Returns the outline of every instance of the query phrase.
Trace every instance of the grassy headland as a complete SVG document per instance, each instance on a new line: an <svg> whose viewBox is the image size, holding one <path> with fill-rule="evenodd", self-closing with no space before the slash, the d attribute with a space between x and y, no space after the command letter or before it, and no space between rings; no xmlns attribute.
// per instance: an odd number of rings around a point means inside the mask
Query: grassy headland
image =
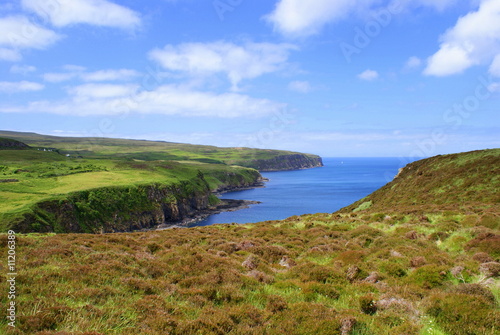
<svg viewBox="0 0 500 335"><path fill-rule="evenodd" d="M246 225L227 225L149 232L114 234L30 234L17 236L16 328L9 327L5 318L0 321L0 332L8 334L265 334L348 334L496 335L500 326L499 300L500 246L498 197L495 191L499 189L498 172L500 149L436 157L409 164L393 182L359 202L338 212L291 217L285 220ZM0 310L6 311L9 300L2 293ZM6 278L1 278L0 292L8 292ZM0 245L6 250L8 237L1 234Z"/></svg>
<svg viewBox="0 0 500 335"><path fill-rule="evenodd" d="M31 133L0 132L0 136L10 136L0 140L0 231L6 231L11 228L25 232L33 231L78 232L125 231L137 228L148 228L166 221L177 221L187 215L193 215L196 210L203 210L218 202L209 192L224 189L249 186L259 181L260 175L253 167L256 162L266 162L267 168L278 169L303 168L321 165L321 159L316 156L289 152L243 148L222 148L162 142L99 138L66 138L40 135Z"/></svg>
<svg viewBox="0 0 500 335"><path fill-rule="evenodd" d="M74 157L82 156L88 159L110 158L119 159L131 159L149 161L161 160L176 161L184 161L243 166L260 170L255 162L274 161L275 165L271 169L282 170L321 166L321 160L319 156L288 151L245 148L223 148L211 146L185 144L168 142L88 137L89 138L69 137L60 137L18 132L0 131L0 137L5 137L23 142L33 147L50 148L57 148L61 154L68 154ZM304 160L296 163L299 165L280 166L280 163L286 163L288 156L294 157L300 155Z"/></svg>

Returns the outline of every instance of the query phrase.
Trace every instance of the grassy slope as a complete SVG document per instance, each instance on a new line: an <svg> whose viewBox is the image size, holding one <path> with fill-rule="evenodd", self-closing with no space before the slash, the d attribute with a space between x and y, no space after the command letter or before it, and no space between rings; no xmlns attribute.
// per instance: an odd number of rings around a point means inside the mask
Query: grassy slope
<svg viewBox="0 0 500 335"><path fill-rule="evenodd" d="M249 170L231 164L246 164L255 159L268 159L283 155L293 154L292 152L243 148L225 148L164 142L119 139L58 137L27 133L0 131L0 181L17 180L17 182L0 182L0 231L5 231L26 212L30 212L35 204L45 200L60 199L72 192L107 187L144 185L158 183L169 185L181 181L187 181L195 177L200 170L205 174L210 185L214 190L223 183L219 175L234 173L242 175L246 178L255 177ZM33 149L14 150L11 145L27 143Z"/></svg>
<svg viewBox="0 0 500 335"><path fill-rule="evenodd" d="M367 197L340 211L345 212L367 208L366 212L384 211L401 213L406 212L440 211L447 210L466 212L471 210L476 211L490 211L499 212L500 196L500 149L492 149L466 153L438 156L412 163L405 167L393 181Z"/></svg>
<svg viewBox="0 0 500 335"><path fill-rule="evenodd" d="M157 232L98 235L18 235L17 260L18 327L14 330L7 328L5 319L0 320L0 332L8 334L299 334L365 334L494 335L500 326L499 299L500 248L498 198L487 195L478 197L472 190L491 190L498 181L497 161L499 150L439 157L415 163L387 187L371 198L371 207L353 212L360 204L333 214L318 214L250 225L222 225L190 229L177 229ZM7 296L2 293L0 310L6 310ZM6 280L1 278L0 291L7 292ZM448 188L458 180L463 180L461 188ZM0 244L5 251L7 237L2 234ZM403 190L407 196L397 198Z"/></svg>
<svg viewBox="0 0 500 335"><path fill-rule="evenodd" d="M229 166L221 164L207 164L198 162L154 161L144 161L117 159L90 159L70 158L54 152L31 150L0 150L0 180L14 179L18 182L10 182L0 183L0 231L6 231L11 222L25 213L35 204L41 201L64 198L70 193L97 188L136 185L144 185L157 183L167 185L183 181L189 181L196 177L199 171L203 172L211 188L215 189L222 183L218 175L228 173L236 173L249 176L254 173L249 169Z"/></svg>
<svg viewBox="0 0 500 335"><path fill-rule="evenodd" d="M222 148L210 146L183 144L178 143L120 139L98 138L59 137L42 135L31 133L22 133L16 132L0 131L0 137L9 137L23 142L31 146L38 147L55 147L59 149L65 154L80 155L90 158L107 158L111 157L118 158L130 158L146 160L181 160L197 161L213 163L224 163L229 165L244 161L259 159L269 159L280 155L293 154L296 152L273 150L269 150L245 148ZM318 157L314 155L308 155L306 156Z"/></svg>

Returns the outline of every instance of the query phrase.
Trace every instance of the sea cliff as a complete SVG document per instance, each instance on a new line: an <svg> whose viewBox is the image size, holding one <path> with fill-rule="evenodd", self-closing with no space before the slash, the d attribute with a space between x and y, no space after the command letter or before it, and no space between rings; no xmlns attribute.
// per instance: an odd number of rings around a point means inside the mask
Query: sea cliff
<svg viewBox="0 0 500 335"><path fill-rule="evenodd" d="M212 190L202 173L192 180L169 185L161 184L156 184L120 187L107 187L71 193L63 199L43 201L36 204L18 222L13 225L12 229L19 233L38 232L77 233L94 233L127 232L177 224L185 224L208 215L213 211L227 210L227 202L219 205L220 201L212 192L257 186L262 184L260 174L255 170L250 181L233 173L218 177L224 182L218 187ZM232 203L228 207L245 205L240 203Z"/></svg>
<svg viewBox="0 0 500 335"><path fill-rule="evenodd" d="M256 159L239 162L236 164L246 167L250 167L258 170L262 172L280 171L284 171L304 169L319 167L323 166L322 158L318 156L305 154L296 153L294 154L290 154L280 155L266 159Z"/></svg>

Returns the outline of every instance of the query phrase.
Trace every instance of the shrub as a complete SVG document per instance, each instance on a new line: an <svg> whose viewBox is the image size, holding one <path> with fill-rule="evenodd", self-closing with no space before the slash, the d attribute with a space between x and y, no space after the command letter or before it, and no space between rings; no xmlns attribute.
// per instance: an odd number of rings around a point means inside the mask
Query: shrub
<svg viewBox="0 0 500 335"><path fill-rule="evenodd" d="M345 264L356 264L362 261L365 255L365 251L355 250L350 250L343 252L336 257L336 261L337 259Z"/></svg>
<svg viewBox="0 0 500 335"><path fill-rule="evenodd" d="M157 252L159 250L163 248L158 244L154 242L152 243L147 244L147 247L149 251L153 254Z"/></svg>
<svg viewBox="0 0 500 335"><path fill-rule="evenodd" d="M487 277L498 277L500 274L500 263L498 262L490 262L486 263L482 263L480 267L479 266L479 271Z"/></svg>
<svg viewBox="0 0 500 335"><path fill-rule="evenodd" d="M446 279L446 268L433 264L425 265L415 270L410 274L409 279L412 282L424 288L431 289L442 285Z"/></svg>
<svg viewBox="0 0 500 335"><path fill-rule="evenodd" d="M465 251L473 250L477 252L483 252L487 253L494 258L500 257L500 236L492 233L481 233L474 239L468 242L465 246Z"/></svg>
<svg viewBox="0 0 500 335"><path fill-rule="evenodd" d="M27 334L32 334L37 331L48 330L52 330L56 329L58 324L62 322L67 315L73 310L66 306L52 306L54 307L45 308L40 311L34 315L24 316L19 316L19 328Z"/></svg>
<svg viewBox="0 0 500 335"><path fill-rule="evenodd" d="M338 283L340 282L345 283L346 281L345 276L337 270L331 267L318 265L313 263L308 263L300 265L293 268L289 271L289 274L294 277L298 277L304 282L309 282L313 281L321 283Z"/></svg>
<svg viewBox="0 0 500 335"><path fill-rule="evenodd" d="M422 266L426 264L427 262L425 258L426 257L421 256L417 256L417 257L412 258L410 262L410 266L414 268L417 268Z"/></svg>
<svg viewBox="0 0 500 335"><path fill-rule="evenodd" d="M261 271L255 270L250 270L247 275L252 278L256 279L259 282L269 284L274 282L274 277L271 275L269 275Z"/></svg>
<svg viewBox="0 0 500 335"><path fill-rule="evenodd" d="M261 246L253 247L251 251L255 254L259 256L270 263L279 262L282 258L283 256L288 255L288 251L284 247L272 245L267 245L265 246Z"/></svg>
<svg viewBox="0 0 500 335"><path fill-rule="evenodd" d="M402 277L406 276L407 272L406 268L397 262L389 261L385 261L380 264L379 269L383 272L391 276L392 277Z"/></svg>
<svg viewBox="0 0 500 335"><path fill-rule="evenodd" d="M491 262L493 261L493 257L492 259L487 253L483 252L480 252L473 255L472 259L480 263L484 263Z"/></svg>
<svg viewBox="0 0 500 335"><path fill-rule="evenodd" d="M460 284L452 289L452 292L462 294L467 294L469 295L481 297L488 301L494 306L495 304L495 297L491 291L484 287L478 284Z"/></svg>
<svg viewBox="0 0 500 335"><path fill-rule="evenodd" d="M241 324L247 327L255 328L263 324L264 320L263 315L263 311L262 311L251 305L245 304L240 304L242 305L233 306L225 310L227 314L233 322L237 325ZM247 332L241 332L244 334Z"/></svg>
<svg viewBox="0 0 500 335"><path fill-rule="evenodd" d="M367 225L361 225L350 232L350 237L353 238L365 235L370 237L373 238L381 236L385 235L384 234L381 230L371 227Z"/></svg>
<svg viewBox="0 0 500 335"><path fill-rule="evenodd" d="M481 225L485 227L498 230L499 228L500 230L500 219L498 216L491 214L486 214L482 216L479 221L479 225Z"/></svg>
<svg viewBox="0 0 500 335"><path fill-rule="evenodd" d="M458 335L494 335L496 329L500 328L500 314L491 303L481 296L458 293L450 293L446 294L435 294L430 297L428 305L427 312L438 324L443 330L451 334Z"/></svg>
<svg viewBox="0 0 500 335"><path fill-rule="evenodd" d="M249 270L253 270L257 268L260 262L258 258L254 255L249 255L246 259L242 264L242 266Z"/></svg>
<svg viewBox="0 0 500 335"><path fill-rule="evenodd" d="M267 310L274 314L275 313L280 312L284 310L288 307L288 305L286 301L283 297L276 295L272 295L268 296L268 301L266 307Z"/></svg>
<svg viewBox="0 0 500 335"><path fill-rule="evenodd" d="M315 335L319 334L326 335L338 335L341 325L340 321L338 320L336 311L320 304L310 303L299 303L295 304L290 304L287 309L282 312L276 314L269 320L265 334L274 335L280 335L284 334L293 335Z"/></svg>

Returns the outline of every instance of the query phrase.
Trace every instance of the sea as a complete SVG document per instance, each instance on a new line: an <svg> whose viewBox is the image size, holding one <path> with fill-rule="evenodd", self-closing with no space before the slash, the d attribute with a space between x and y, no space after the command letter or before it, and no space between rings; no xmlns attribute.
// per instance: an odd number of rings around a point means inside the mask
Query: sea
<svg viewBox="0 0 500 335"><path fill-rule="evenodd" d="M236 223L240 224L285 219L291 216L316 213L332 213L363 198L394 179L400 168L417 159L397 157L384 158L323 158L324 167L301 170L276 172L265 172L261 175L269 180L264 187L221 194L220 198L231 199L252 200L262 202L243 209L232 212L224 212L212 215L204 220L196 223L191 226L203 226L226 223Z"/></svg>

